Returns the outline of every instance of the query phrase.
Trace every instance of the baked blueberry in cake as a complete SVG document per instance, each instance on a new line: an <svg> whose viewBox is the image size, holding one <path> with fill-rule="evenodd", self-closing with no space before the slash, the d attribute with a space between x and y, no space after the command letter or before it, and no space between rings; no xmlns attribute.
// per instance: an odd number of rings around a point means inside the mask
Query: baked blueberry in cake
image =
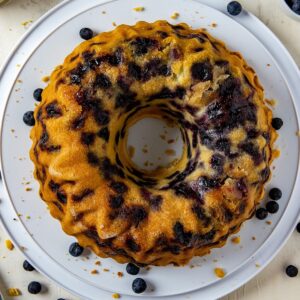
<svg viewBox="0 0 300 300"><path fill-rule="evenodd" d="M223 42L214 38L203 29L192 29L186 24L171 25L164 20L152 23L140 22L133 26L122 25L110 32L104 32L80 44L52 74L48 85L42 93L42 99L34 113L35 124L31 132L32 146L30 154L35 166L35 176L40 184L40 196L47 204L53 217L59 220L65 233L76 237L81 246L90 248L101 257L110 257L122 263L129 262L146 265L186 264L192 257L208 254L213 247L222 247L231 233L238 231L242 223L252 216L264 193L264 186L269 178L273 144L277 136L271 125L272 114L265 104L264 92L256 74L239 53L229 51ZM135 166L128 155L126 145L130 124L149 115L174 122L180 130L184 144L182 156L178 161L156 172L146 172Z"/></svg>

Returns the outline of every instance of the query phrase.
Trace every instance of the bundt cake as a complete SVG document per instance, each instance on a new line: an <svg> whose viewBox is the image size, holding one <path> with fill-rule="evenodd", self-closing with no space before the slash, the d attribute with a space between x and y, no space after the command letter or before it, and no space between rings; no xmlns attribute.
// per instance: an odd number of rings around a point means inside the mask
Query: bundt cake
<svg viewBox="0 0 300 300"><path fill-rule="evenodd" d="M47 204L53 217L59 220L65 233L76 237L82 246L89 247L99 256L112 258L122 263L131 261L138 264L149 265L186 264L192 257L207 254L213 247L221 247L231 233L236 232L244 221L251 217L264 192L264 186L269 177L273 143L277 136L271 125L272 114L265 104L264 93L256 74L239 53L229 51L223 43L209 35L205 29L192 29L186 24L172 25L165 21L158 21L153 23L139 22L133 26L122 25L110 32L104 32L80 44L51 75L49 84L43 92L41 102L35 109L35 125L31 132L32 146L30 154L35 167L35 176L40 184L40 196ZM128 128L138 120L151 116L176 123L181 133L184 146L181 158L167 166L151 172L140 169L130 159L127 149Z"/></svg>

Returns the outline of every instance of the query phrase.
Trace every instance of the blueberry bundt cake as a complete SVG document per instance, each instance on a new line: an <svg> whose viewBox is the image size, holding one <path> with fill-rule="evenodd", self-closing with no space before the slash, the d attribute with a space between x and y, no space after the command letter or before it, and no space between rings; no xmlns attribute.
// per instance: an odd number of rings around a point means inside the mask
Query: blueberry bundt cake
<svg viewBox="0 0 300 300"><path fill-rule="evenodd" d="M270 175L270 164L272 160L272 148L276 135L271 126L272 112L265 106L263 89L254 71L247 64L239 53L229 51L222 42L212 37L204 29L194 30L185 24L171 25L164 20L153 23L139 22L133 26L121 25L111 32L102 33L79 45L51 75L50 82L42 95L42 100L35 110L36 123L31 132L32 145L31 156L35 166L35 176L40 184L40 196L48 205L52 216L60 221L65 232L76 237L81 245L89 247L101 257L111 257L122 263L131 261L140 264L166 265L170 263L181 265L187 263L192 257L207 254L213 247L221 247L231 233L236 232L244 221L251 217L264 192L264 186ZM138 120L151 116L175 122L181 133L184 146L181 158L168 166L152 172L147 172L138 168L129 157L126 144L128 128Z"/></svg>

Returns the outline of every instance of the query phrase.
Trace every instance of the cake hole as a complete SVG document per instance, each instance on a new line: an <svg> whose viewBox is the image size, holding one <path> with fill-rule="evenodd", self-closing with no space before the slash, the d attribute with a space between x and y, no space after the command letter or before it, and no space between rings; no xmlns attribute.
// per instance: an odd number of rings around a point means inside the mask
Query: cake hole
<svg viewBox="0 0 300 300"><path fill-rule="evenodd" d="M151 172L159 168L165 168L181 159L183 150L183 142L181 132L176 124L171 122L166 122L165 120L152 117L146 117L133 124L128 130L127 146L127 154L131 161L140 169Z"/></svg>

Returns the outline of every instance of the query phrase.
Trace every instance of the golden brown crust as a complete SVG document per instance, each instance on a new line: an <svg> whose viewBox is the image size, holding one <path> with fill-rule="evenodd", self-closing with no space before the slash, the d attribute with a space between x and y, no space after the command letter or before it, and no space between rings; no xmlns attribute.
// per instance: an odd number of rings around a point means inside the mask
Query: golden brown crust
<svg viewBox="0 0 300 300"><path fill-rule="evenodd" d="M264 93L255 73L246 63L239 53L229 51L222 42L213 38L204 29L194 30L185 24L173 26L164 21L158 21L152 24L140 21L134 26L121 25L111 32L102 33L78 46L52 74L49 84L43 93L41 103L35 110L36 124L30 133L33 143L30 155L35 165L35 176L40 183L40 195L47 203L53 217L59 219L65 232L76 237L81 245L91 247L96 254L103 257L111 257L120 262L132 261L142 264L165 265L171 263L180 265L188 262L192 257L206 254L214 247L219 247L224 244L229 234L238 230L241 224L252 215L263 194L264 183L269 179L273 143L277 136L271 126L272 113L264 103ZM167 168L152 174L145 174L132 165L126 154L125 148L128 126L138 119L150 115L155 115L176 122L182 133L185 145L181 160Z"/></svg>

